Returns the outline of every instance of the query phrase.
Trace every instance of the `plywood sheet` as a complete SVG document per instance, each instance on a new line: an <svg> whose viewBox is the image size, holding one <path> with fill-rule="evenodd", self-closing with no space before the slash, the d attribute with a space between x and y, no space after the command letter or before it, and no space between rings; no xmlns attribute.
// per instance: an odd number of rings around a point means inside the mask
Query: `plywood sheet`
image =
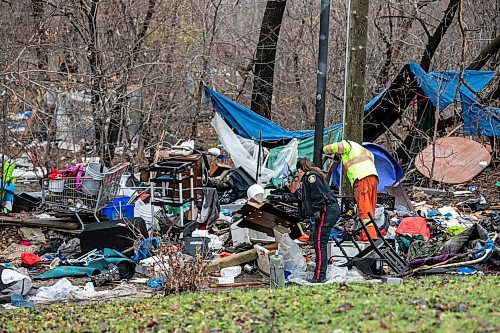
<svg viewBox="0 0 500 333"><path fill-rule="evenodd" d="M437 139L435 145L430 145L420 152L415 161L415 165L418 171L428 178L432 177L434 181L451 184L457 184L465 182L473 178L491 163L491 157L487 149L477 142L463 137L448 137Z"/></svg>

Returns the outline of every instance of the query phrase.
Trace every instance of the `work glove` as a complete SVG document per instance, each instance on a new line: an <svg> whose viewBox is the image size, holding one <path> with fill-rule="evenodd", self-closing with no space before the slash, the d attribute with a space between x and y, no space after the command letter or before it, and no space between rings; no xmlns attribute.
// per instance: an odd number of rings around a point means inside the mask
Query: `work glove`
<svg viewBox="0 0 500 333"><path fill-rule="evenodd" d="M265 198L269 201L281 201L283 200L283 196L281 195L270 194Z"/></svg>

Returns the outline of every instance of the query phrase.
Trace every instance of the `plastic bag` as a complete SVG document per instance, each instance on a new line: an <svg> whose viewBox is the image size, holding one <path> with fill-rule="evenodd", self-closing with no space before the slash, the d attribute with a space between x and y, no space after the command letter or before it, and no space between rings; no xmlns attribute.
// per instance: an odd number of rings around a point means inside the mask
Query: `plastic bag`
<svg viewBox="0 0 500 333"><path fill-rule="evenodd" d="M299 246L292 240L288 234L284 234L281 240L278 245L278 254L282 254L284 261L284 267L285 271L292 273L300 271L301 272L305 271L306 267L306 262L301 250Z"/></svg>
<svg viewBox="0 0 500 333"><path fill-rule="evenodd" d="M60 300L66 298L68 293L72 291L76 291L80 289L73 285L67 278L63 278L53 285L49 287L40 287L37 293L32 300L37 301L51 301Z"/></svg>

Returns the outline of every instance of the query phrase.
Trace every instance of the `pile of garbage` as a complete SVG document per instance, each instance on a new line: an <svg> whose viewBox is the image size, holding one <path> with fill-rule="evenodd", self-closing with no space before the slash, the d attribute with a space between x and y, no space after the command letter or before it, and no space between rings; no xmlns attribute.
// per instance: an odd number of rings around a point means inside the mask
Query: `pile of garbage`
<svg viewBox="0 0 500 333"><path fill-rule="evenodd" d="M96 162L71 166L64 170L53 170L41 183L41 192L15 193L10 209L0 217L0 277L0 297L7 307L32 306L41 302L65 301L143 295L160 290L166 293L246 286L264 286L279 287L288 284L310 285L313 278L315 255L309 239L308 221L303 221L296 205L265 200L269 194L293 189L295 184L284 178L265 189L243 167L234 167L220 148L212 149L209 155L193 152L193 145L176 145L172 154L139 169L122 164L108 169ZM407 277L428 274L486 274L497 271L500 264L500 207L494 196L484 197L478 187L461 185L448 189L388 187L385 193L379 193L379 201L373 221L381 233L372 239L360 239L355 200L351 197L338 197L342 217L331 232L328 250L327 283L374 280L401 284Z"/></svg>

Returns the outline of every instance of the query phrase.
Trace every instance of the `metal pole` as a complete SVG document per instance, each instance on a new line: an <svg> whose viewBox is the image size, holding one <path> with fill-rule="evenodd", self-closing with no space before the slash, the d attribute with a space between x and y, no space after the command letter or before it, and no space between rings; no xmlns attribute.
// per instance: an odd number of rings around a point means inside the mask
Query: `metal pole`
<svg viewBox="0 0 500 333"><path fill-rule="evenodd" d="M330 0L321 0L320 28L319 43L318 65L317 74L317 87L316 104L315 123L314 150L313 161L317 166L321 167L323 140L325 109L325 97L326 89L327 67L328 45L329 26Z"/></svg>

